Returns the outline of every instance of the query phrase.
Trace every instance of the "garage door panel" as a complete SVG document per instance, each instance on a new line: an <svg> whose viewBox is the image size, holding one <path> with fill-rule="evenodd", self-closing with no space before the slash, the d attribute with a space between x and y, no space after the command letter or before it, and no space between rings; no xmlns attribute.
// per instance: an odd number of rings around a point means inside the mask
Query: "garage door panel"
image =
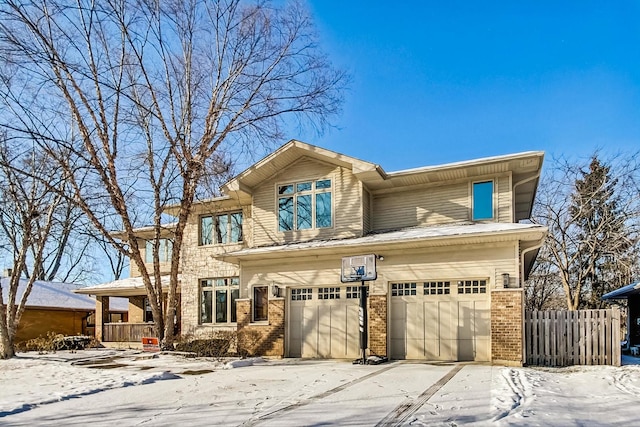
<svg viewBox="0 0 640 427"><path fill-rule="evenodd" d="M417 283L415 295L394 295L393 293L407 288L406 284L400 284L392 288L389 331L390 337L390 357L395 358L438 360L469 360L486 361L490 360L490 304L489 295L483 292L466 291L468 286L481 286L482 281L465 281L464 293L458 294L458 287L450 286L448 282L429 282L429 288L421 283Z"/></svg>
<svg viewBox="0 0 640 427"><path fill-rule="evenodd" d="M346 299L345 287L341 289L338 297L337 288L331 288L330 294L334 294L332 299L318 299L318 289L313 287L310 298L303 300L290 301L289 340L288 354L293 357L318 358L354 358L359 356L358 299Z"/></svg>

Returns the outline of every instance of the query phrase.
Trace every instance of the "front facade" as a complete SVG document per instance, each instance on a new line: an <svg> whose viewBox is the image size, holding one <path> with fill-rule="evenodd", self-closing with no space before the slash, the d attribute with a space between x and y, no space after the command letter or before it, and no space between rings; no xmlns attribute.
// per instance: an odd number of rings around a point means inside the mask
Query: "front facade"
<svg viewBox="0 0 640 427"><path fill-rule="evenodd" d="M293 357L357 358L360 354L358 328L358 283L340 283L342 257L375 254L377 278L368 285L368 353L398 359L490 361L518 365L523 363L523 284L547 230L541 226L520 222L529 218L543 159L543 152L531 152L389 173L377 165L296 141L291 141L223 186L224 196L196 204L185 233L181 272L181 332L193 336L209 336L216 330L250 331L259 338L255 351L265 355Z"/></svg>

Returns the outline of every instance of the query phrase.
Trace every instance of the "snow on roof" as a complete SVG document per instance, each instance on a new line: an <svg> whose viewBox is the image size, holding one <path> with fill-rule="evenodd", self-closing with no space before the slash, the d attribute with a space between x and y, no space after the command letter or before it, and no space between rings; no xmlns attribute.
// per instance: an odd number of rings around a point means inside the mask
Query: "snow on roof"
<svg viewBox="0 0 640 427"><path fill-rule="evenodd" d="M638 283L633 283L625 286L616 290L610 292L602 296L602 300L613 299L625 299L632 295L640 294L640 282L636 282Z"/></svg>
<svg viewBox="0 0 640 427"><path fill-rule="evenodd" d="M35 281L31 291L27 299L27 307L54 308L95 311L96 305L96 300L88 295L82 295L72 292L80 288L77 284L58 282ZM121 298L112 298L110 301L110 309L113 311L128 311L128 300ZM6 305L8 294L9 278L4 278L0 280L2 289L3 301ZM21 279L18 289L18 299L22 296L27 283L27 279Z"/></svg>
<svg viewBox="0 0 640 427"><path fill-rule="evenodd" d="M97 295L95 294L103 295L106 293L118 294L116 293L121 292L132 293L130 292L138 291L142 294L146 293L142 277L131 277L129 278L121 279L105 283L85 287L75 290L76 293L88 294ZM163 288L169 286L170 279L170 275L164 275L160 277ZM178 275L178 280L180 280L180 275Z"/></svg>
<svg viewBox="0 0 640 427"><path fill-rule="evenodd" d="M462 224L429 226L425 227L414 227L378 233L374 233L361 237L345 239L322 240L246 249L226 254L228 256L237 256L272 253L282 251L305 250L324 248L356 246L387 243L396 243L421 240L460 237L472 237L476 235L485 235L535 231L542 231L546 232L547 228L543 226L535 224L511 223L466 223Z"/></svg>

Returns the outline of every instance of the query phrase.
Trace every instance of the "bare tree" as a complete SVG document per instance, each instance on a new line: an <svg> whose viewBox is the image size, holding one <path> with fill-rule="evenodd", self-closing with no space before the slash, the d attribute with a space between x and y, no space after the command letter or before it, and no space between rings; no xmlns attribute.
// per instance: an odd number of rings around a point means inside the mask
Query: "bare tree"
<svg viewBox="0 0 640 427"><path fill-rule="evenodd" d="M263 2L189 0L185 1L117 0L98 2L79 0L20 1L8 0L0 8L0 54L6 61L0 92L4 105L1 126L15 138L28 137L38 142L56 161L74 192L74 199L105 239L138 266L151 304L157 336L166 344L171 344L176 303L177 277L185 225L199 186L205 176L217 173L244 153L257 151L261 145L282 139L283 130L295 120L299 125L309 124L322 131L339 108L346 74L334 68L318 48L312 21L300 3L276 6ZM163 302L158 253L164 208L169 204L178 205L171 263L171 276L166 307ZM153 270L147 270L136 237L136 227L144 223L154 225ZM122 224L123 242L115 239L104 224L115 216ZM79 178L87 174L91 177L84 185Z"/></svg>
<svg viewBox="0 0 640 427"><path fill-rule="evenodd" d="M15 353L14 340L23 313L34 282L38 277L38 273L44 271L45 259L48 249L61 234L54 231L57 227L59 209L64 209L64 196L51 189L56 187L62 190L65 186L56 170L45 159L33 152L26 155L9 151L3 143L0 147L0 199L3 207L0 211L0 234L8 245L5 252L10 254L12 261L11 269L12 273L5 284L7 293L7 301L0 289L0 358L4 359L13 357ZM20 287L22 272L27 273L26 286ZM22 174L27 171L30 175L40 177L27 179ZM48 185L43 185L43 180L47 180Z"/></svg>
<svg viewBox="0 0 640 427"><path fill-rule="evenodd" d="M525 308L528 310L547 310L560 309L566 306L563 291L563 287L557 270L549 257L550 256L548 246L543 246L540 250L535 264L524 286L525 294Z"/></svg>
<svg viewBox="0 0 640 427"><path fill-rule="evenodd" d="M586 164L559 161L547 172L538 191L539 199L534 212L534 220L548 226L549 234L544 249L549 256L539 260L539 264L548 264L539 268L558 277L562 285L567 308L571 310L586 307L596 308L601 306L601 297L604 293L631 282L638 267L638 253L640 222L640 201L637 196L640 170L636 162L637 156L615 156L604 164L596 152Z"/></svg>

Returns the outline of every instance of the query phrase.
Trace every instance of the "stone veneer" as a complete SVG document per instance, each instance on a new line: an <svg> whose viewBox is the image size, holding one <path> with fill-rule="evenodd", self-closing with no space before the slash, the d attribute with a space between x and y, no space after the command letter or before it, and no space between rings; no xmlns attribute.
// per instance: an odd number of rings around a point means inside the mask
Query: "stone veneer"
<svg viewBox="0 0 640 427"><path fill-rule="evenodd" d="M492 291L491 298L491 357L492 363L503 364L513 366L522 366L524 351L523 330L524 326L523 289L496 289Z"/></svg>

